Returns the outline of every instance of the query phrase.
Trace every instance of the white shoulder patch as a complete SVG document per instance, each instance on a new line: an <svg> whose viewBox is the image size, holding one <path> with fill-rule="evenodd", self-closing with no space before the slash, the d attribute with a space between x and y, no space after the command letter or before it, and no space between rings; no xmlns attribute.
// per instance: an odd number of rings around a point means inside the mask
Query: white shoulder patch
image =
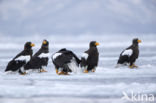
<svg viewBox="0 0 156 103"><path fill-rule="evenodd" d="M37 57L42 58L49 58L49 53L42 53Z"/></svg>
<svg viewBox="0 0 156 103"><path fill-rule="evenodd" d="M131 56L133 52L132 49L127 49L129 50L125 50L122 54L122 56L126 55Z"/></svg>
<svg viewBox="0 0 156 103"><path fill-rule="evenodd" d="M30 55L26 55L24 56L19 56L19 57L14 60L16 61L24 61L28 62L30 59Z"/></svg>
<svg viewBox="0 0 156 103"><path fill-rule="evenodd" d="M53 60L57 58L59 56L63 54L61 53L57 53L53 54L52 58Z"/></svg>
<svg viewBox="0 0 156 103"><path fill-rule="evenodd" d="M88 54L87 53L83 53L82 56L83 58L87 59L88 58Z"/></svg>

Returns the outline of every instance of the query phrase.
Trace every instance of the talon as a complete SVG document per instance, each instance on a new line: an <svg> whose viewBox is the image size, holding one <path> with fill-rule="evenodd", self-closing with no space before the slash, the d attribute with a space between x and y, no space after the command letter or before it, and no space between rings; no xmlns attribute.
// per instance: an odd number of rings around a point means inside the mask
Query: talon
<svg viewBox="0 0 156 103"><path fill-rule="evenodd" d="M131 69L133 69L133 65L132 65L128 67Z"/></svg>
<svg viewBox="0 0 156 103"><path fill-rule="evenodd" d="M64 72L64 75L69 75L68 72Z"/></svg>
<svg viewBox="0 0 156 103"><path fill-rule="evenodd" d="M40 73L43 72L48 72L46 70L42 69L41 68Z"/></svg>
<svg viewBox="0 0 156 103"><path fill-rule="evenodd" d="M138 68L139 67L134 64L134 68Z"/></svg>
<svg viewBox="0 0 156 103"><path fill-rule="evenodd" d="M20 74L23 75L23 76L27 74L26 72Z"/></svg>
<svg viewBox="0 0 156 103"><path fill-rule="evenodd" d="M92 72L95 72L95 69L92 69Z"/></svg>
<svg viewBox="0 0 156 103"><path fill-rule="evenodd" d="M137 66L134 64L128 67L132 69L133 68L138 68L138 66Z"/></svg>
<svg viewBox="0 0 156 103"><path fill-rule="evenodd" d="M69 75L68 72L64 72L62 71L57 74L59 75Z"/></svg>
<svg viewBox="0 0 156 103"><path fill-rule="evenodd" d="M88 70L84 70L84 73L88 73Z"/></svg>
<svg viewBox="0 0 156 103"><path fill-rule="evenodd" d="M57 73L58 75L62 75L63 74L62 70L61 72Z"/></svg>
<svg viewBox="0 0 156 103"><path fill-rule="evenodd" d="M56 67L56 74L58 74L58 69Z"/></svg>

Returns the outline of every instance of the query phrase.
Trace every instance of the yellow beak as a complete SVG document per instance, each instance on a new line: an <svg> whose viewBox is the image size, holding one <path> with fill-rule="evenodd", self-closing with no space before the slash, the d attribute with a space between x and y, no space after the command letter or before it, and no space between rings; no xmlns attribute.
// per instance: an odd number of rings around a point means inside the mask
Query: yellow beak
<svg viewBox="0 0 156 103"><path fill-rule="evenodd" d="M97 46L100 44L97 42L94 44Z"/></svg>
<svg viewBox="0 0 156 103"><path fill-rule="evenodd" d="M43 44L47 44L47 42L45 41L43 41Z"/></svg>
<svg viewBox="0 0 156 103"><path fill-rule="evenodd" d="M31 46L32 47L36 45L32 43Z"/></svg>
<svg viewBox="0 0 156 103"><path fill-rule="evenodd" d="M140 43L143 41L139 40L136 42Z"/></svg>

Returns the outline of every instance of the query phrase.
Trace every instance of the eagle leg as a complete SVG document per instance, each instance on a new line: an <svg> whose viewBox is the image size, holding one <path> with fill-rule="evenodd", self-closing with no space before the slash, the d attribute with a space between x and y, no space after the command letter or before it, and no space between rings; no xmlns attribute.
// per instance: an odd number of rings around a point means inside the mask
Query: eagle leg
<svg viewBox="0 0 156 103"><path fill-rule="evenodd" d="M92 72L95 72L95 69L93 67Z"/></svg>
<svg viewBox="0 0 156 103"><path fill-rule="evenodd" d="M24 72L20 74L23 75L23 76L27 74L28 73Z"/></svg>
<svg viewBox="0 0 156 103"><path fill-rule="evenodd" d="M88 69L87 71L85 68L84 73L88 73Z"/></svg>
<svg viewBox="0 0 156 103"><path fill-rule="evenodd" d="M128 67L132 69L133 68L137 68L139 67L134 64L133 64L130 66Z"/></svg>
<svg viewBox="0 0 156 103"><path fill-rule="evenodd" d="M43 72L48 72L44 69L42 69L41 68L40 73Z"/></svg>
<svg viewBox="0 0 156 103"><path fill-rule="evenodd" d="M56 74L58 74L58 70L59 69L55 68L56 72Z"/></svg>
<svg viewBox="0 0 156 103"><path fill-rule="evenodd" d="M68 72L64 72L62 71L57 74L59 75L69 75Z"/></svg>
<svg viewBox="0 0 156 103"><path fill-rule="evenodd" d="M137 67L134 63L133 66L134 68L138 68L138 65Z"/></svg>

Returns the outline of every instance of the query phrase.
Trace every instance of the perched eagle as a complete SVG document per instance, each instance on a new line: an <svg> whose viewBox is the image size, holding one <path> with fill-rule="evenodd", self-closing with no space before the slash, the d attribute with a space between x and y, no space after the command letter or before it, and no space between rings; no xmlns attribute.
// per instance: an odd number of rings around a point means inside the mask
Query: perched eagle
<svg viewBox="0 0 156 103"><path fill-rule="evenodd" d="M27 73L24 71L24 66L25 66L28 61L29 63L29 61L31 58L33 53L32 48L34 45L34 44L30 42L26 42L24 46L24 50L21 52L14 58L9 62L6 68L5 72L11 71L12 72L16 72L17 71L21 74L23 75Z"/></svg>
<svg viewBox="0 0 156 103"><path fill-rule="evenodd" d="M97 47L99 44L99 43L95 41L91 41L89 47L89 49L83 53L82 57L81 58L81 68L85 69L84 70L84 73L88 73L90 71L95 72L96 68L98 65L99 53Z"/></svg>
<svg viewBox="0 0 156 103"><path fill-rule="evenodd" d="M55 67L56 73L59 75L66 75L70 72L74 72L76 73L79 68L78 69L80 61L78 57L71 51L64 48L65 49L62 49L52 55L52 61Z"/></svg>
<svg viewBox="0 0 156 103"><path fill-rule="evenodd" d="M132 45L127 48L121 52L119 59L117 63L117 66L115 67L119 67L120 64L129 64L129 67L131 68L135 68L139 67L135 65L135 62L139 55L139 47L138 43L142 43L140 42L142 41L137 38L134 38L132 42Z"/></svg>
<svg viewBox="0 0 156 103"><path fill-rule="evenodd" d="M34 70L35 69L40 71L38 72L46 72L45 68L43 67L46 67L48 65L49 55L49 42L47 40L43 40L41 47L33 56L30 61L26 64L25 69L26 70Z"/></svg>

